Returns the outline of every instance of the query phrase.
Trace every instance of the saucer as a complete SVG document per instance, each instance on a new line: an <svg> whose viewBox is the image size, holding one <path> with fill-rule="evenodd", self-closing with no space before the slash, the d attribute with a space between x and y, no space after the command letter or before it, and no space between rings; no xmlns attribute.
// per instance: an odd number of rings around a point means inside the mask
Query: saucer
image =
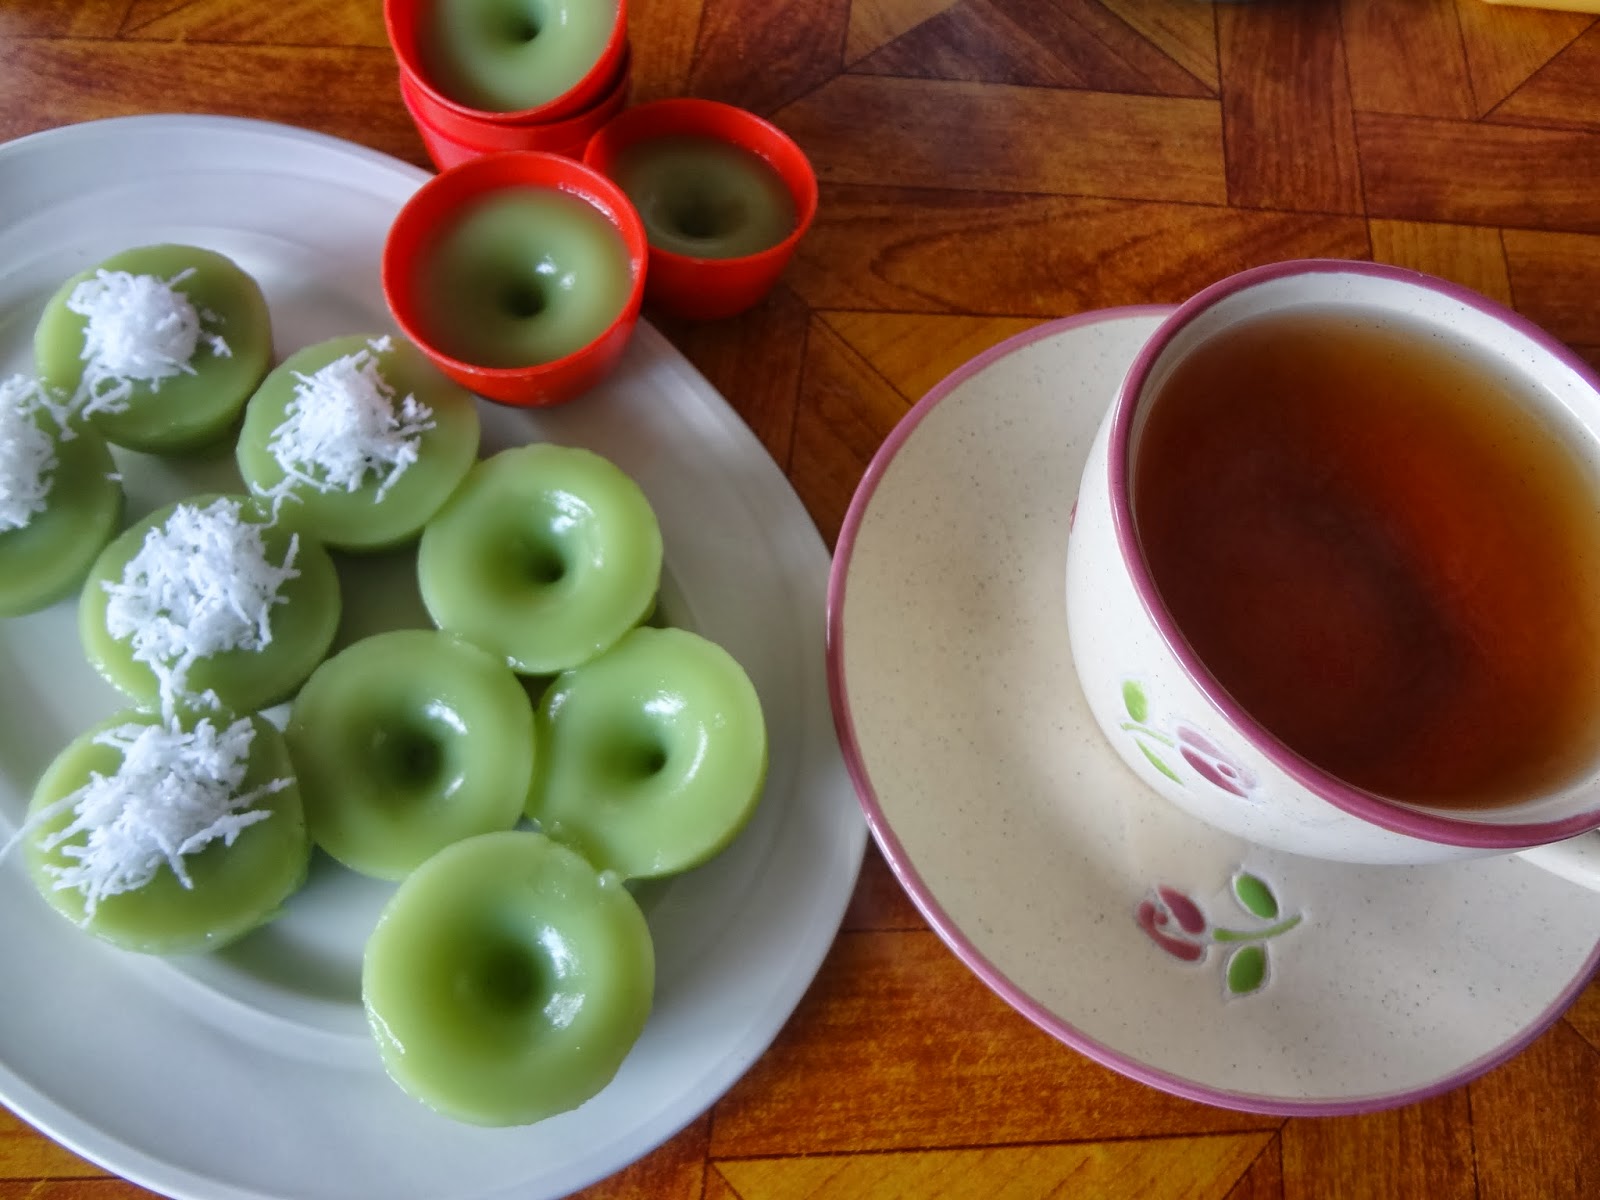
<svg viewBox="0 0 1600 1200"><path fill-rule="evenodd" d="M1073 670L1062 598L1067 536L1079 476L1098 425L1129 363L1169 309L1148 307L1091 313L1039 326L972 360L922 399L880 449L852 503L835 554L829 592L829 674L836 724L874 837L913 901L952 950L1006 1001L1043 1029L1102 1064L1168 1092L1220 1106L1270 1114L1322 1115L1388 1109L1452 1089L1519 1052L1560 1015L1600 965L1600 896L1508 856L1421 868L1348 866L1264 849L1213 830L1167 804L1124 767L1091 718Z"/></svg>

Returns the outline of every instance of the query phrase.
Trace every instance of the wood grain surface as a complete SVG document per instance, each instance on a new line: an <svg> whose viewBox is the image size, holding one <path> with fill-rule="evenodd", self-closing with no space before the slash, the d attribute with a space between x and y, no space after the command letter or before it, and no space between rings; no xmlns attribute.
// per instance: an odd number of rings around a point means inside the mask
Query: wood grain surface
<svg viewBox="0 0 1600 1200"><path fill-rule="evenodd" d="M1441 274L1508 302L1600 364L1600 17L1460 0L1282 0L1214 5L1196 0L630 0L636 100L689 93L752 107L791 132L813 158L822 184L818 221L779 288L758 309L720 324L658 323L747 420L795 486L830 545L870 456L919 395L967 358L1040 320L1111 305L1177 301L1232 270L1297 255L1372 258ZM582 1194L589 1200L814 1200L818 1198L1181 1197L1196 1200L1500 1200L1600 1196L1600 984L1524 1053L1463 1088L1401 1110L1332 1120L1251 1116L1177 1099L1112 1073L1053 1040L995 998L937 939L871 849L841 932L814 984L768 1054L713 1108L653 1154ZM401 106L378 0L0 0L0 140L88 118L189 110L261 117L331 133L426 166L422 147ZM129 1200L147 1194L87 1164L0 1111L0 1200Z"/></svg>

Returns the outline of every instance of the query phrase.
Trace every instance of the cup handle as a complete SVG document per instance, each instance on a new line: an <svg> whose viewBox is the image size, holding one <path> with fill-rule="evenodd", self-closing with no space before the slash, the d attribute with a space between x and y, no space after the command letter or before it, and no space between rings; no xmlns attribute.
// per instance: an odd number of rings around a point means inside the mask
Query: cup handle
<svg viewBox="0 0 1600 1200"><path fill-rule="evenodd" d="M1565 841L1521 851L1515 856L1565 879L1600 892L1600 830L1583 834Z"/></svg>

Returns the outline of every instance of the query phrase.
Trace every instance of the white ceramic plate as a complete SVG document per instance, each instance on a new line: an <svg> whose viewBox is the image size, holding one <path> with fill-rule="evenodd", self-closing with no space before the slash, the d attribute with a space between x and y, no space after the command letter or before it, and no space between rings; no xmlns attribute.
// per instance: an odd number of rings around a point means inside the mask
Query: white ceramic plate
<svg viewBox="0 0 1600 1200"><path fill-rule="evenodd" d="M0 864L0 1101L88 1158L157 1191L192 1199L373 1197L395 1200L533 1199L565 1194L622 1168L706 1110L766 1048L807 987L836 932L867 837L830 723L821 634L828 554L788 482L734 412L661 336L642 324L617 375L579 403L541 414L484 406L484 453L535 438L588 446L637 477L659 513L667 549L666 615L724 644L748 669L763 699L772 739L767 793L749 829L713 863L644 894L658 956L657 1003L645 1033L612 1085L583 1108L528 1128L490 1131L451 1123L410 1100L386 1079L362 1024L358 986L363 935L389 890L323 861L280 922L215 958L167 962L121 954L75 932L36 897L16 862ZM379 289L379 251L395 211L427 175L374 152L300 130L228 118L140 117L72 126L0 146L0 373L31 369L30 331L48 294L68 275L124 247L178 239L227 253L260 281L273 312L277 354L338 334L392 329ZM0 840L17 825L36 777L61 745L121 702L82 660L71 603L0 626ZM422 618L407 554L345 568L347 624L340 637ZM228 457L179 467L131 454L122 458L132 516L199 487L238 486Z"/></svg>
<svg viewBox="0 0 1600 1200"><path fill-rule="evenodd" d="M1327 1114L1392 1107L1452 1088L1517 1052L1559 1015L1600 963L1600 896L1509 857L1422 869L1353 867L1269 852L1213 831L1162 801L1125 769L1092 720L1075 679L1065 622L1063 585L1068 528L1079 477L1095 430L1136 352L1167 310L1114 310L1042 325L972 361L924 397L885 443L855 497L838 544L829 595L830 684L847 760L883 853L922 911L961 959L1032 1021L1100 1062L1160 1088L1222 1106L1273 1113ZM1271 894L1244 888L1264 916L1250 912L1234 892L1237 878L1251 876ZM1129 720L1159 735L1161 713L1130 712Z"/></svg>

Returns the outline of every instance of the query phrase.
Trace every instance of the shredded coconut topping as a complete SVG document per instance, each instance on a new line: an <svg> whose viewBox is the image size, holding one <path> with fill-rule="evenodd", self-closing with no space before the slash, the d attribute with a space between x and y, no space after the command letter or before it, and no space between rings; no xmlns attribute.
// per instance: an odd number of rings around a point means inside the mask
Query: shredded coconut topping
<svg viewBox="0 0 1600 1200"><path fill-rule="evenodd" d="M223 337L202 327L220 320L215 314L197 310L186 295L174 287L194 273L192 267L165 281L156 276L98 270L94 277L75 285L66 302L67 309L87 319L81 356L87 366L74 401L84 414L125 412L136 383L147 383L152 391L158 391L163 381L181 374L194 374L193 360L203 340L214 357L231 357L231 351Z"/></svg>
<svg viewBox="0 0 1600 1200"><path fill-rule="evenodd" d="M57 463L54 440L39 422L38 413L49 408L46 391L39 383L20 375L0 380L0 533L26 527L34 517L45 510Z"/></svg>
<svg viewBox="0 0 1600 1200"><path fill-rule="evenodd" d="M295 373L294 395L285 408L285 418L274 431L266 446L286 476L270 495L279 502L301 484L321 493L357 491L372 477L379 479L373 502L381 501L405 470L419 458L420 434L435 427L430 409L410 394L397 402L395 391L379 370L376 356L393 348L388 336L369 342L367 348L339 358L311 374Z"/></svg>
<svg viewBox="0 0 1600 1200"><path fill-rule="evenodd" d="M207 719L201 719L189 733L174 723L127 723L101 733L94 742L120 751L122 763L110 777L94 771L85 785L36 814L35 824L71 808L75 818L61 829L39 840L41 848L75 860L72 865L44 864L57 889L77 888L85 895L85 917L92 917L101 899L144 887L166 864L185 889L194 887L182 859L219 839L230 847L242 830L271 816L271 811L252 808L257 801L290 785L283 777L248 792L241 792L255 731L250 719L242 718L220 731ZM85 833L82 844L64 844Z"/></svg>
<svg viewBox="0 0 1600 1200"><path fill-rule="evenodd" d="M179 698L216 705L215 695L190 696L187 692L187 674L197 660L235 648L259 651L272 642L271 609L287 599L280 594L281 585L301 574L293 566L298 550L298 535L292 535L281 564L267 562L262 525L242 520L240 502L223 496L202 509L190 504L178 504L164 523L147 531L140 549L126 565L120 580L101 582L108 595L106 629L115 638L131 642L133 659L148 666L157 678L163 712L169 714Z"/></svg>

